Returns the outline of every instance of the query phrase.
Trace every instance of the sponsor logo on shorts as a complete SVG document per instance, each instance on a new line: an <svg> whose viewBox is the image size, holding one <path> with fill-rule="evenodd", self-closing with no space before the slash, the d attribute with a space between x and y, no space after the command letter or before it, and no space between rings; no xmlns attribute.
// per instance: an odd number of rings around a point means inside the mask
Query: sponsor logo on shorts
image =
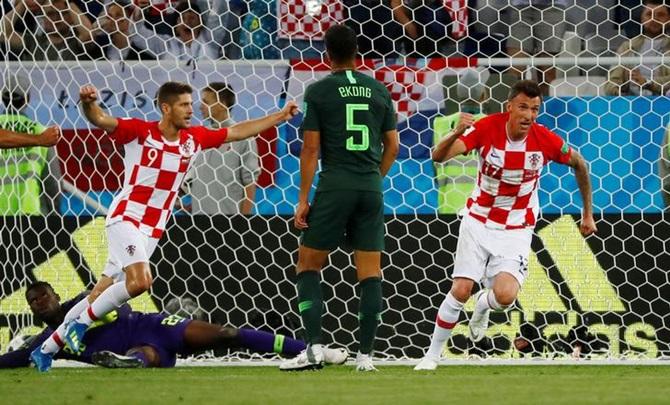
<svg viewBox="0 0 670 405"><path fill-rule="evenodd" d="M134 245L128 245L125 249L130 256L133 256L136 250L136 246Z"/></svg>

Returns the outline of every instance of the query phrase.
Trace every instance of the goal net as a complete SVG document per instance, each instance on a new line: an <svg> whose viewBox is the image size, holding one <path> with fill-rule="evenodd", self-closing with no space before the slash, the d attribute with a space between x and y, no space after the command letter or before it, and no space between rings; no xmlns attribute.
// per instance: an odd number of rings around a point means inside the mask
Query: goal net
<svg viewBox="0 0 670 405"><path fill-rule="evenodd" d="M61 125L64 137L55 148L3 149L0 170L0 346L3 352L12 336L37 333L43 325L32 317L24 297L26 284L40 279L50 282L63 301L96 284L108 255L103 215L123 181L122 150L84 120L78 105L78 89L89 82L98 88L101 105L113 116L158 120L154 97L159 86L167 80L185 81L194 87L194 123L202 123L200 90L214 82L226 82L237 96L231 112L234 121L259 117L280 108L286 100L301 100L306 86L329 73L322 57L324 29L343 21L358 31L361 56L358 69L385 83L397 105L401 151L384 184L387 235L383 266L384 307L375 355L391 359L420 358L428 345L438 307L450 287L459 224L458 211L472 187L461 179L467 177L468 165L435 166L429 157L436 135L436 119L467 107L489 114L502 111L509 87L521 76L539 79L547 91L539 121L557 133L589 161L598 233L584 241L578 229L582 204L573 174L563 165L549 165L542 174L539 192L541 215L532 244L529 276L514 307L492 315L487 341L475 347L467 340L467 321L474 307L468 303L444 355L453 359L476 355L502 358L588 356L607 358L659 359L670 355L670 227L663 213L662 183L667 183L668 143L664 136L670 105L662 73L670 69L665 46L645 35L640 22L648 10L631 1L554 1L552 6L519 6L520 1L495 0L483 1L254 0L249 2L156 0L150 1L20 0L2 10L2 92L5 103L25 95L28 106L20 112L43 125ZM135 310L177 312L236 327L255 327L299 337L302 333L297 309L294 268L299 236L291 223L299 188L300 117L256 137L256 168L225 163L240 194L255 185L253 213L240 215L240 201L232 201L233 211L211 215L177 210L151 261L155 279L151 292L130 301ZM357 351L357 283L349 249L334 251L323 273L325 305L324 331L326 342ZM617 83L613 73L617 66L658 85L637 85L629 72ZM644 51L622 54L616 49L632 40L644 43ZM535 22L538 15L557 20ZM531 34L515 42L526 29ZM239 153L228 147L222 154Z"/></svg>

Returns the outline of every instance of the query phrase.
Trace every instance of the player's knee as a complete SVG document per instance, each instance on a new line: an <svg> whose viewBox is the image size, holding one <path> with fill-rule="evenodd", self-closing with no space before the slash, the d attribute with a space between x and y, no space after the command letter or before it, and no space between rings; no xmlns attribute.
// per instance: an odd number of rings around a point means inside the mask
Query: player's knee
<svg viewBox="0 0 670 405"><path fill-rule="evenodd" d="M452 286L451 293L454 298L460 302L465 303L470 297L472 289L472 285L468 283L464 283L455 281Z"/></svg>
<svg viewBox="0 0 670 405"><path fill-rule="evenodd" d="M512 305L516 299L517 293L517 289L513 287L508 287L506 288L494 289L494 293L496 300L501 306L506 307Z"/></svg>
<svg viewBox="0 0 670 405"><path fill-rule="evenodd" d="M328 251L324 251L308 248L304 246L300 246L299 250L297 268L297 272L308 270L315 270L320 271L323 267L328 256Z"/></svg>
<svg viewBox="0 0 670 405"><path fill-rule="evenodd" d="M501 306L506 307L513 304L517 297L520 286L518 282L514 277L507 273L502 273L497 276L493 286L493 290L496 300Z"/></svg>
<svg viewBox="0 0 670 405"><path fill-rule="evenodd" d="M323 268L322 264L317 260L312 259L314 258L303 258L297 262L296 271L298 272L314 270L319 271Z"/></svg>
<svg viewBox="0 0 670 405"><path fill-rule="evenodd" d="M147 291L151 288L152 282L153 281L152 276L150 274L139 277L131 278L126 279L126 287L128 292L131 297L135 297Z"/></svg>

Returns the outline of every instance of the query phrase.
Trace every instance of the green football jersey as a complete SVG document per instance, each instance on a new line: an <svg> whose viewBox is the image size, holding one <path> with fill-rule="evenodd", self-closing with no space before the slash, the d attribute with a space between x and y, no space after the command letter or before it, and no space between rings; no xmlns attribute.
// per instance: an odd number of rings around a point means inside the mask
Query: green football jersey
<svg viewBox="0 0 670 405"><path fill-rule="evenodd" d="M350 70L335 72L309 86L306 91L304 99L302 131L320 131L322 169L319 175L318 190L364 190L382 192L382 179L379 169L383 148L382 141L384 132L396 129L396 114L390 94L384 85L368 75Z"/></svg>

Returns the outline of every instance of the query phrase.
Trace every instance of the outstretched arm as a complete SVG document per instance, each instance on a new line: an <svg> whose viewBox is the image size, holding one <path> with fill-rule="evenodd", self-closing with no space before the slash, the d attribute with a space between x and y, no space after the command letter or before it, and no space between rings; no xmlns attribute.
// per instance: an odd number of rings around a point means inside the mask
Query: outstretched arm
<svg viewBox="0 0 670 405"><path fill-rule="evenodd" d="M225 142L230 142L242 140L256 135L270 128L290 119L298 113L298 109L297 104L293 101L288 101L282 110L257 119L245 121L234 125L228 128L228 134Z"/></svg>
<svg viewBox="0 0 670 405"><path fill-rule="evenodd" d="M53 146L58 142L61 133L59 128L55 126L46 129L45 131L38 135L26 134L0 129L0 148L12 148L36 146Z"/></svg>
<svg viewBox="0 0 670 405"><path fill-rule="evenodd" d="M587 236L597 231L597 228L593 217L592 196L592 190L587 163L581 155L573 149L571 155L567 164L574 169L576 179L583 202L582 218L580 226L580 231L583 236Z"/></svg>
<svg viewBox="0 0 670 405"><path fill-rule="evenodd" d="M95 126L104 130L109 133L113 132L116 128L118 124L118 120L115 118L107 114L97 103L98 96L97 93L97 89L91 85L86 85L81 88L80 93L80 100L82 104L82 110L87 120Z"/></svg>
<svg viewBox="0 0 670 405"><path fill-rule="evenodd" d="M433 161L438 162L443 162L468 151L464 142L458 138L474 123L474 115L466 113L461 113L456 128L452 131L438 144L434 148L431 155Z"/></svg>

